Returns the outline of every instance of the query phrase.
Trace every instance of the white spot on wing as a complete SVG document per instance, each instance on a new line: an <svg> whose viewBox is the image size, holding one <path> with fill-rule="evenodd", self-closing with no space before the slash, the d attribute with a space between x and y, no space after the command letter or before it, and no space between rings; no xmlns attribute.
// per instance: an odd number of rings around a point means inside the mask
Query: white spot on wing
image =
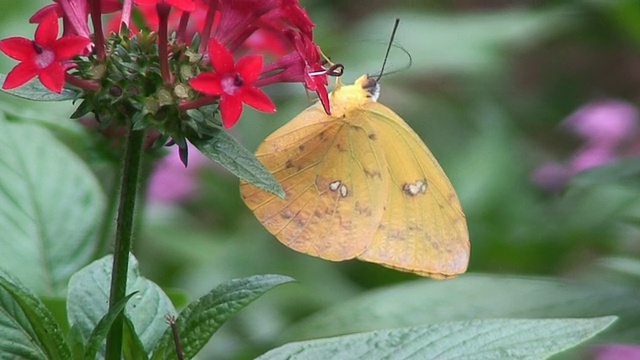
<svg viewBox="0 0 640 360"><path fill-rule="evenodd" d="M402 188L402 189L405 193L406 194L410 196L416 196L419 194L426 193L427 187L427 185L426 180L419 180L414 183L405 183Z"/></svg>
<svg viewBox="0 0 640 360"><path fill-rule="evenodd" d="M343 198L347 196L348 194L348 189L345 185L341 185L340 188L340 194Z"/></svg>
<svg viewBox="0 0 640 360"><path fill-rule="evenodd" d="M338 191L341 197L343 197L343 198L347 196L349 191L347 187L339 180L338 180L331 182L329 185L329 189L332 191Z"/></svg>

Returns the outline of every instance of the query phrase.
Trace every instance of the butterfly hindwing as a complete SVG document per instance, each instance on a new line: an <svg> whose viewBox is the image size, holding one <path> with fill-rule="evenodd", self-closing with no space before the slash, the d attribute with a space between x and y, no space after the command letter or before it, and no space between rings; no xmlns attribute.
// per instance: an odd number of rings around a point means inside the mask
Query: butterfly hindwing
<svg viewBox="0 0 640 360"><path fill-rule="evenodd" d="M286 193L285 200L261 191L249 184L243 183L241 189L244 200L267 229L286 245L298 251L336 261L355 257L364 251L373 237L383 213L387 187L387 177L383 176L386 165L385 158L380 149L372 146L366 129L343 121L341 118L324 115L314 119L321 108L312 106L267 138L255 154L282 185Z"/></svg>
<svg viewBox="0 0 640 360"><path fill-rule="evenodd" d="M363 109L377 135L376 140L382 148L388 163L388 172L390 177L386 209L378 230L368 249L358 259L379 263L389 267L435 277L446 277L461 273L466 270L469 257L469 242L466 221L456 194L446 175L421 139L399 116L382 104L371 102Z"/></svg>

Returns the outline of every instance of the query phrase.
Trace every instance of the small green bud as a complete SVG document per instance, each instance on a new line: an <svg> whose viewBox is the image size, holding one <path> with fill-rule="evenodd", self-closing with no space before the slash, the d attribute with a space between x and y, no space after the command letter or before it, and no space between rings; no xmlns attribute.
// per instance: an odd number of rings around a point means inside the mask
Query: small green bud
<svg viewBox="0 0 640 360"><path fill-rule="evenodd" d="M171 93L171 92L166 89L162 88L164 89L160 89L157 93L157 98L160 105L161 106L170 105L174 103L174 99Z"/></svg>
<svg viewBox="0 0 640 360"><path fill-rule="evenodd" d="M91 70L90 75L91 79L98 80L103 78L107 70L107 68L105 64L99 64L94 66Z"/></svg>
<svg viewBox="0 0 640 360"><path fill-rule="evenodd" d="M194 77L196 75L194 75L192 67L188 65L184 65L180 66L180 76L184 81L188 80Z"/></svg>
<svg viewBox="0 0 640 360"><path fill-rule="evenodd" d="M145 100L144 105L144 113L147 113L156 114L157 112L160 108L160 103L155 99L150 97Z"/></svg>
<svg viewBox="0 0 640 360"><path fill-rule="evenodd" d="M184 84L177 84L174 89L174 94L180 99L188 99L189 97L189 87L188 87Z"/></svg>

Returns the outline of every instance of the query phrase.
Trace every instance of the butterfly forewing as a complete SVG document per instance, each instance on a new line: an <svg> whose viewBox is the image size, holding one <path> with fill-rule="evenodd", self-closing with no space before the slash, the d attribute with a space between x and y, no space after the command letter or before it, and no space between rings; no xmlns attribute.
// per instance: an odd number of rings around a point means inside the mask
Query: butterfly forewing
<svg viewBox="0 0 640 360"><path fill-rule="evenodd" d="M388 186L388 198L385 212L372 242L365 252L357 257L362 260L379 263L389 267L435 277L446 277L465 272L469 257L469 242L466 221L458 199L453 188L445 174L433 156L418 136L398 115L379 103L372 102L366 105L365 111L376 134L375 140L381 148L387 160L390 179Z"/></svg>
<svg viewBox="0 0 640 360"><path fill-rule="evenodd" d="M284 200L244 183L240 186L244 200L264 226L284 244L298 251L331 260L342 260L355 257L364 251L373 237L382 216L386 199L387 183L385 158L378 148L372 147L368 136L371 131L344 121L340 117L322 116L312 119L319 110L317 106L312 106L265 140L256 153L259 159L282 185L286 193Z"/></svg>

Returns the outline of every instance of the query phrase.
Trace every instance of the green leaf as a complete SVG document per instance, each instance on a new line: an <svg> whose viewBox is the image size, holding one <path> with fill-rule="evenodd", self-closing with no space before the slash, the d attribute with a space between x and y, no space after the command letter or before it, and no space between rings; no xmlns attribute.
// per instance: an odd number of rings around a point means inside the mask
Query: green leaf
<svg viewBox="0 0 640 360"><path fill-rule="evenodd" d="M290 343L270 351L261 356L256 360L301 359L436 359L440 360L453 359L545 359L554 354L574 346L592 337L615 321L616 317L602 317L589 319L495 319L445 323L395 329L388 329L324 339Z"/></svg>
<svg viewBox="0 0 640 360"><path fill-rule="evenodd" d="M39 298L51 313L56 321L60 326L63 332L66 333L70 330L67 323L66 304L66 298L58 297L53 297L39 296Z"/></svg>
<svg viewBox="0 0 640 360"><path fill-rule="evenodd" d="M113 257L109 255L90 264L71 277L69 284L67 310L70 324L78 326L85 339L87 339L100 320L108 312L108 297L110 285ZM139 275L138 261L131 254L127 282L127 293L138 292L127 304L125 310L125 315L130 318L147 352L155 346L167 327L164 317L169 314L177 314L169 299L155 283Z"/></svg>
<svg viewBox="0 0 640 360"><path fill-rule="evenodd" d="M2 91L25 99L40 101L63 101L76 99L78 94L74 91L67 89L63 89L62 93L58 94L46 88L36 79L35 79L19 87L11 90L6 90L2 89ZM4 84L6 78L6 74L0 74L0 83Z"/></svg>
<svg viewBox="0 0 640 360"><path fill-rule="evenodd" d="M135 331L135 327L129 318L125 317L124 327L123 342L123 358L127 360L147 360L148 358L146 351L143 344L139 337Z"/></svg>
<svg viewBox="0 0 640 360"><path fill-rule="evenodd" d="M95 238L105 206L105 199L100 185L86 164L48 131L39 126L8 121L0 114L0 198L0 228L2 232L0 239L0 264L10 273L14 274L31 290L42 295L63 295L70 276L88 262L95 246Z"/></svg>
<svg viewBox="0 0 640 360"><path fill-rule="evenodd" d="M42 359L71 359L71 353L65 341L60 327L53 316L41 301L14 278L0 269L0 353L3 358Z"/></svg>
<svg viewBox="0 0 640 360"><path fill-rule="evenodd" d="M84 339L82 334L78 326L74 325L70 329L69 333L67 335L67 341L71 350L72 358L78 360L83 359L85 350Z"/></svg>
<svg viewBox="0 0 640 360"><path fill-rule="evenodd" d="M163 289L166 295L168 296L175 308L182 308L186 307L189 303L190 299L188 294L184 290L175 288L168 288L164 287Z"/></svg>
<svg viewBox="0 0 640 360"><path fill-rule="evenodd" d="M637 335L640 331L640 300L632 289L609 286L589 286L549 279L468 274L446 281L419 280L374 290L350 301L315 314L288 329L283 337L286 341L332 336L380 329L438 323L447 321L466 320L481 318L593 317L615 315L621 318L607 335L615 331L617 341L637 341Z"/></svg>
<svg viewBox="0 0 640 360"><path fill-rule="evenodd" d="M632 277L636 279L640 279L640 260L631 258L617 257L609 257L607 258L603 258L599 260L599 265L609 270L614 271L618 273L618 275L624 275Z"/></svg>
<svg viewBox="0 0 640 360"><path fill-rule="evenodd" d="M498 11L455 13L421 13L410 10L394 9L394 16L402 20L397 32L396 40L403 50L392 49L388 63L390 72L409 65L408 52L415 61L411 65L411 76L418 74L475 73L479 74L488 73L505 65L509 51L513 52L514 48L524 48L551 36L561 29L570 25L570 20L564 14L564 9L558 8L548 11L532 11L524 9L513 9ZM344 35L351 40L342 50L345 54L336 53L337 58L350 59L345 65L350 77L356 78L365 73L373 73L379 70L393 22L385 11L375 15L366 17L364 21L357 25L353 33ZM401 72L393 76L403 76ZM378 46L376 40L381 40Z"/></svg>
<svg viewBox="0 0 640 360"><path fill-rule="evenodd" d="M279 285L293 281L290 277L278 275L260 275L241 279L231 280L217 287L209 293L192 303L182 311L176 320L176 324L183 347L185 358L190 360L206 344L214 333L231 317L266 292ZM154 352L152 359L158 360L162 359L171 360L175 359L176 353L172 332L169 327Z"/></svg>
<svg viewBox="0 0 640 360"><path fill-rule="evenodd" d="M218 163L226 169L243 180L253 184L259 188L284 198L285 193L280 184L255 156L255 155L242 146L238 141L225 131L218 131L209 140L195 139L188 139L199 151L212 160Z"/></svg>
<svg viewBox="0 0 640 360"><path fill-rule="evenodd" d="M131 293L114 305L114 306L108 313L103 316L92 331L86 343L84 355L84 360L91 360L95 359L99 349L105 340L113 323L117 317L123 310L131 297L135 295L135 293Z"/></svg>

